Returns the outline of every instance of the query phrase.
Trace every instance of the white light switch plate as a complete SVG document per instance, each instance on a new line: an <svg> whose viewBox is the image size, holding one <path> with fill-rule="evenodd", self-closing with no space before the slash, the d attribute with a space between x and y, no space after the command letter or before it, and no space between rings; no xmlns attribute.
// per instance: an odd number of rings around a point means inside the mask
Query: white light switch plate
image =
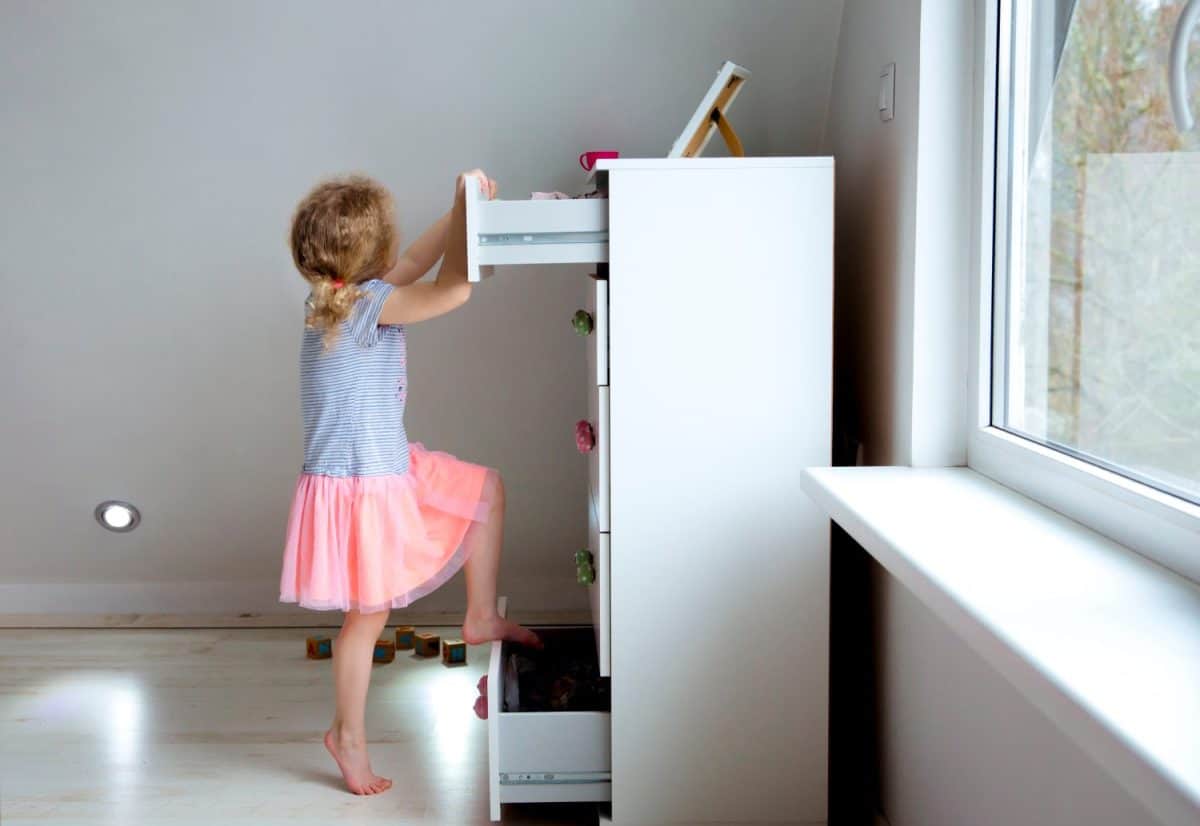
<svg viewBox="0 0 1200 826"><path fill-rule="evenodd" d="M880 76L880 82L878 106L881 121L891 121L894 117L895 83L895 77L896 63L891 63L886 66Z"/></svg>

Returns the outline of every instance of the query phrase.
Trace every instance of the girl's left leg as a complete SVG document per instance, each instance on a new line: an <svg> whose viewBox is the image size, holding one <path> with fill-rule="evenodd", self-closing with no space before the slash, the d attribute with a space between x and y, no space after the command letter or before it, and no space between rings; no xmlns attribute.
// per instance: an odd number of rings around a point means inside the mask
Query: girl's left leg
<svg viewBox="0 0 1200 826"><path fill-rule="evenodd" d="M325 745L335 760L350 791L361 795L376 794L391 788L392 780L373 774L368 759L365 726L365 706L371 671L374 647L389 617L388 611L365 614L349 611L333 648L333 666L336 695L336 708L334 720L324 739Z"/></svg>
<svg viewBox="0 0 1200 826"><path fill-rule="evenodd" d="M499 616L497 609L497 585L502 545L505 508L505 494L502 480L496 472L489 472L485 484L484 494L490 505L487 521L470 527L464 542L469 555L464 567L468 602L466 616L463 626L463 639L470 644L478 644L494 640L504 639L539 648L542 644L535 633L517 624Z"/></svg>

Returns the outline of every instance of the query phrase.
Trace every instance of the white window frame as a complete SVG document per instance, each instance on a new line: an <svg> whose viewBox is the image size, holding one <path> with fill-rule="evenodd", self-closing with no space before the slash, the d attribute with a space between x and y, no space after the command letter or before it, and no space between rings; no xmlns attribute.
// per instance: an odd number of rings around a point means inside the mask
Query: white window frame
<svg viewBox="0 0 1200 826"><path fill-rule="evenodd" d="M1003 295L1006 285L1008 243L997 243L996 216L1007 214L1008 186L1000 186L999 164L1007 164L1009 134L1028 134L1028 129L1011 130L1011 112L997 108L997 101L1007 101L1014 81L1019 94L1028 87L1027 75L1011 73L1012 25L1025 35L1017 40L1018 52L1028 40L1030 0L977 0L972 200L979 219L972 233L971 345L967 463L973 469L1077 521L1200 584L1200 506L991 425L994 417L992 382L994 371L1005 370L1003 346L993 347L993 320L1005 325ZM1025 181L1012 182L1019 196ZM1018 53L1017 67L1029 65ZM1014 164L1014 169L1028 169L1028 164Z"/></svg>

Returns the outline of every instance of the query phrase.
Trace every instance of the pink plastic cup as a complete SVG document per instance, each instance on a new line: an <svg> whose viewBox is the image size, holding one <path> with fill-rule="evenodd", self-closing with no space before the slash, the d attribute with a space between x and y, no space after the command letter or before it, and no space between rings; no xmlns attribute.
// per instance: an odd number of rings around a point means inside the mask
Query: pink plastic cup
<svg viewBox="0 0 1200 826"><path fill-rule="evenodd" d="M585 171L591 171L597 161L601 159L614 159L619 157L619 151L603 150L585 152L579 156L579 163Z"/></svg>

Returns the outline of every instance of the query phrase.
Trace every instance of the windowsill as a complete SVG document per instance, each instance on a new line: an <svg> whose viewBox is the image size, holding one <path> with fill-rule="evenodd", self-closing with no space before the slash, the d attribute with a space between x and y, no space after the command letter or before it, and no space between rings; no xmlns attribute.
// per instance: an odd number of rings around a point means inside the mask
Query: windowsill
<svg viewBox="0 0 1200 826"><path fill-rule="evenodd" d="M804 482L813 500L890 572L1164 823L1194 824L1200 820L1200 587L1057 513L967 468L927 469L860 467L810 469Z"/></svg>

